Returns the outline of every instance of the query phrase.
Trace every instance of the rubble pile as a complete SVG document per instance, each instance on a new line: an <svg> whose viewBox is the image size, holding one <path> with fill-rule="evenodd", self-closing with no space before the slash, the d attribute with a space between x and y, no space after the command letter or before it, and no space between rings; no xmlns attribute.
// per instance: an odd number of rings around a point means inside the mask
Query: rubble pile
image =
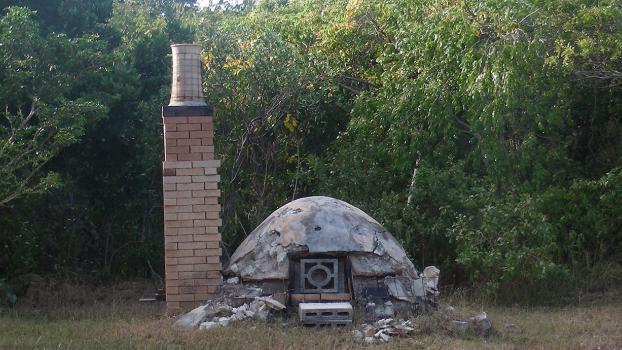
<svg viewBox="0 0 622 350"><path fill-rule="evenodd" d="M354 330L353 332L355 339L368 343L383 342L388 342L393 336L407 336L414 331L414 329L410 320L402 320L390 318L377 320L374 324L362 324L360 329Z"/></svg>
<svg viewBox="0 0 622 350"><path fill-rule="evenodd" d="M199 329L209 329L221 326L225 327L234 322L253 318L266 321L272 311L281 311L286 308L286 306L270 297L255 297L250 303L245 303L237 307L231 307L227 305L223 305L220 312L210 317L208 316L206 320L200 323Z"/></svg>

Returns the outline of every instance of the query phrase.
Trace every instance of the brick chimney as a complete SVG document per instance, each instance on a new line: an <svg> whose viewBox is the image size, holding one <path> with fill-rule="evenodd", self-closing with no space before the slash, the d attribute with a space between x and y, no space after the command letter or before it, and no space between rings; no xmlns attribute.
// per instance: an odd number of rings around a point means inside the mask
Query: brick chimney
<svg viewBox="0 0 622 350"><path fill-rule="evenodd" d="M221 227L218 183L220 179L218 172L220 161L214 159L213 132L213 117L212 108L205 103L202 91L201 77L200 46L189 44L172 45L173 61L173 73L171 97L169 105L162 108L165 158L163 165L166 300L169 313L176 313L189 308L197 306L215 294L222 282L220 255L221 255L219 227Z"/></svg>

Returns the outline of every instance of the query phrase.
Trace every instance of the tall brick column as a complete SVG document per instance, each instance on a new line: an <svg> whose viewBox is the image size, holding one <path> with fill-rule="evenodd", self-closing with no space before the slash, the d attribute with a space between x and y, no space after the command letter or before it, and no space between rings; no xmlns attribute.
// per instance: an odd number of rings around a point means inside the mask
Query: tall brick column
<svg viewBox="0 0 622 350"><path fill-rule="evenodd" d="M163 169L166 295L168 312L175 313L199 305L216 293L222 282L220 257L221 255L219 227L221 227L218 183L220 178L217 173L220 162L214 158L212 109L203 102L200 73L199 45L173 45L173 85L170 105L162 108L165 157Z"/></svg>

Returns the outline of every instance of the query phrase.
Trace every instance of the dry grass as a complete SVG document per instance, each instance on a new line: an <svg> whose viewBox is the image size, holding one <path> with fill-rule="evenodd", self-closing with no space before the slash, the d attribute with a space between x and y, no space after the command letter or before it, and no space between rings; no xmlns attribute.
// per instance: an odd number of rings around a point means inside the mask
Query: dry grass
<svg viewBox="0 0 622 350"><path fill-rule="evenodd" d="M315 330L304 329L277 319L271 323L253 322L238 324L232 327L205 331L182 332L171 327L172 319L165 316L161 304L141 304L136 301L140 288L131 286L110 288L107 293L97 298L88 302L90 294L81 292L80 297L65 295L72 304L68 304L60 297L55 297L56 305L37 305L28 297L14 309L0 311L0 349L228 349L353 349L358 348L391 349L559 349L622 349L622 301L616 298L612 301L600 300L585 305L549 308L484 307L493 321L496 333L487 338L454 335L446 328L443 320L437 316L426 316L415 319L416 333L409 338L395 339L384 345L367 345L356 342L352 337L351 330L346 328ZM466 313L472 313L482 308L458 301L459 309ZM69 293L65 289L62 293L47 292L53 295Z"/></svg>

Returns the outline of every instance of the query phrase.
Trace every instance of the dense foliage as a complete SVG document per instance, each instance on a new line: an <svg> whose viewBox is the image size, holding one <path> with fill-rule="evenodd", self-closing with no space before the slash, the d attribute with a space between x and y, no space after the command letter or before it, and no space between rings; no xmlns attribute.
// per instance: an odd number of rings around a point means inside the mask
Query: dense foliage
<svg viewBox="0 0 622 350"><path fill-rule="evenodd" d="M6 121L0 121L0 275L13 276L28 272L94 272L101 276L147 274L150 268L161 271L162 222L160 166L162 147L159 107L167 103L170 75L170 43L195 41L203 45L205 95L216 111L216 154L221 160L224 250L229 252L270 212L291 199L316 194L334 196L358 206L382 222L404 244L417 266L440 265L446 284L480 286L492 296L513 297L543 289L536 286L607 288L622 281L622 60L622 3L617 0L519 1L515 0L261 1L199 9L192 1L153 0L77 1L62 0L44 1L0 1L4 8L0 25L0 88ZM14 165L15 154L23 154L23 161ZM32 138L41 129L46 139Z"/></svg>

